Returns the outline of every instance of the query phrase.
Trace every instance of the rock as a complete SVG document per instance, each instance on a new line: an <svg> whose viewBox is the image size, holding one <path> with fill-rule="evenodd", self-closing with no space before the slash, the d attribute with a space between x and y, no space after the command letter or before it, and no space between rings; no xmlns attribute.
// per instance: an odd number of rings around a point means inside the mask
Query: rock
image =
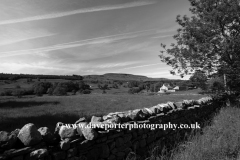
<svg viewBox="0 0 240 160"><path fill-rule="evenodd" d="M63 150L68 150L70 147L70 141L67 139L60 141L60 148Z"/></svg>
<svg viewBox="0 0 240 160"><path fill-rule="evenodd" d="M7 142L8 140L9 133L5 131L0 131L0 143L3 142Z"/></svg>
<svg viewBox="0 0 240 160"><path fill-rule="evenodd" d="M48 152L47 149L37 149L39 150L32 151L30 154L30 159L38 159L43 158L47 156L48 156Z"/></svg>
<svg viewBox="0 0 240 160"><path fill-rule="evenodd" d="M119 113L117 116L119 117L121 122L128 122L129 121L129 117L125 114L127 113Z"/></svg>
<svg viewBox="0 0 240 160"><path fill-rule="evenodd" d="M75 138L76 136L76 130L73 128L65 126L61 126L59 132L59 136L60 134L61 139L70 138Z"/></svg>
<svg viewBox="0 0 240 160"><path fill-rule="evenodd" d="M61 122L58 122L56 125L54 132L54 135L58 138L60 138L59 133L59 131L61 127L61 126L65 125Z"/></svg>
<svg viewBox="0 0 240 160"><path fill-rule="evenodd" d="M100 155L101 158L107 158L109 156L110 152L109 148L107 144L103 144L99 149L101 150Z"/></svg>
<svg viewBox="0 0 240 160"><path fill-rule="evenodd" d="M107 115L103 116L103 118L104 122L105 120L113 118L112 117L112 115Z"/></svg>
<svg viewBox="0 0 240 160"><path fill-rule="evenodd" d="M53 143L54 137L55 136L51 133L49 128L47 127L42 127L37 130L40 132L40 133L43 139L43 141L47 142L45 143L51 143L49 144Z"/></svg>
<svg viewBox="0 0 240 160"><path fill-rule="evenodd" d="M127 115L131 120L135 121L140 120L144 120L145 118L145 114L141 111L143 110L137 109L136 110L130 111L129 111Z"/></svg>
<svg viewBox="0 0 240 160"><path fill-rule="evenodd" d="M27 124L19 131L19 133L17 137L21 140L20 141L26 146L31 146L37 144L41 142L42 138L41 134L39 133L35 125L31 123Z"/></svg>
<svg viewBox="0 0 240 160"><path fill-rule="evenodd" d="M78 126L77 129L78 127L78 132L81 132L82 134L85 138L85 139L90 140L96 139L98 135L98 133L92 128L87 125L89 124L83 124L83 126L81 127Z"/></svg>
<svg viewBox="0 0 240 160"><path fill-rule="evenodd" d="M63 151L59 152L53 153L53 159L56 160L65 160L66 156L66 155L65 151Z"/></svg>
<svg viewBox="0 0 240 160"><path fill-rule="evenodd" d="M149 108L145 108L141 111L143 111L143 114L144 112L147 116L148 117L156 115L155 112L156 111L154 111Z"/></svg>
<svg viewBox="0 0 240 160"><path fill-rule="evenodd" d="M188 109L186 108L190 107L194 105L193 103L193 100L183 100L182 105L183 105L183 109Z"/></svg>
<svg viewBox="0 0 240 160"><path fill-rule="evenodd" d="M10 149L14 147L15 147L17 140L17 135L13 133L11 133L9 134L8 132L4 131L0 131L0 148L5 149Z"/></svg>
<svg viewBox="0 0 240 160"><path fill-rule="evenodd" d="M111 142L107 145L109 145L109 149L111 150L115 148L115 142L113 142L115 141Z"/></svg>
<svg viewBox="0 0 240 160"><path fill-rule="evenodd" d="M91 123L98 122L102 122L103 121L102 117L100 117L92 116L91 121Z"/></svg>
<svg viewBox="0 0 240 160"><path fill-rule="evenodd" d="M112 116L111 118L104 121L103 123L117 124L121 123L120 117L116 116Z"/></svg>
<svg viewBox="0 0 240 160"><path fill-rule="evenodd" d="M168 106L168 104L158 104L158 106L157 106L161 113L163 112L164 113L169 112L167 111L171 110L171 107Z"/></svg>
<svg viewBox="0 0 240 160"><path fill-rule="evenodd" d="M176 107L175 104L172 102L167 102L168 105L173 109L177 109L177 105Z"/></svg>
<svg viewBox="0 0 240 160"><path fill-rule="evenodd" d="M81 128L85 127L88 123L86 122L80 122L82 123L78 123L77 127L76 131L77 129L77 133L80 137L84 135L83 134Z"/></svg>
<svg viewBox="0 0 240 160"><path fill-rule="evenodd" d="M84 117L81 118L74 123L77 124L83 122L87 122L86 118Z"/></svg>
<svg viewBox="0 0 240 160"><path fill-rule="evenodd" d="M117 148L122 146L124 143L124 139L120 137L116 139L116 143L115 144Z"/></svg>
<svg viewBox="0 0 240 160"><path fill-rule="evenodd" d="M155 113L155 115L160 113L161 111L155 106L148 109L152 110L151 111Z"/></svg>
<svg viewBox="0 0 240 160"><path fill-rule="evenodd" d="M175 102L175 107L176 105L177 109L181 109L183 106L182 107L182 102Z"/></svg>

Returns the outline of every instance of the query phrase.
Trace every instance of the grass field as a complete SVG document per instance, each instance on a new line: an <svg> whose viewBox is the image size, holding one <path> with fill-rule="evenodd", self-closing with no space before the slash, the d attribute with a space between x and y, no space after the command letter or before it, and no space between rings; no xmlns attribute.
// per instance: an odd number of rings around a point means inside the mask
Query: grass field
<svg viewBox="0 0 240 160"><path fill-rule="evenodd" d="M239 160L240 158L240 108L234 107L230 107L226 108L222 108L219 113L213 118L212 123L204 128L202 134L198 133L189 137L188 141L184 142L177 147L173 150L170 158L163 156L158 160Z"/></svg>
<svg viewBox="0 0 240 160"><path fill-rule="evenodd" d="M49 96L45 95L41 97L25 97L18 99L11 97L0 97L0 130L10 131L17 128L21 128L24 124L29 123L33 123L40 127L46 126L53 130L57 122L73 123L81 117L85 116L85 117L89 118L93 115L103 115L111 112L132 110L147 107L151 107L158 104L170 101L174 102L179 101L186 99L199 99L207 95L190 94L186 91L185 94L161 95L155 95L151 96L143 95L116 94L99 94L95 93L87 95L63 96Z"/></svg>

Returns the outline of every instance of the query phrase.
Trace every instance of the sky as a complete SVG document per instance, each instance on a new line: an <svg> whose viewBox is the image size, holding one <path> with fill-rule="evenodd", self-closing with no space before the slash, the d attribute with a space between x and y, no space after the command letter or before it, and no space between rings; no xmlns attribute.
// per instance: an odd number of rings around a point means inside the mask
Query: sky
<svg viewBox="0 0 240 160"><path fill-rule="evenodd" d="M176 22L176 15L189 15L190 4L188 0L0 0L0 73L46 74L63 75L70 75L74 74L81 75L99 75L107 73L125 73L146 76L156 78L161 78L180 79L180 76L174 76L170 74L171 67L161 62L159 56L161 48L160 43L168 45L175 42L173 36L180 27Z"/></svg>

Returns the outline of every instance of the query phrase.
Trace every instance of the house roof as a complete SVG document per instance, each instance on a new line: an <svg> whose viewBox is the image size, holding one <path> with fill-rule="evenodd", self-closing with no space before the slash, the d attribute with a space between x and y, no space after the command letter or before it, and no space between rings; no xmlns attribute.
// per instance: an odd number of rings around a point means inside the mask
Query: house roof
<svg viewBox="0 0 240 160"><path fill-rule="evenodd" d="M169 83L166 83L162 84L168 88L174 88L168 84Z"/></svg>

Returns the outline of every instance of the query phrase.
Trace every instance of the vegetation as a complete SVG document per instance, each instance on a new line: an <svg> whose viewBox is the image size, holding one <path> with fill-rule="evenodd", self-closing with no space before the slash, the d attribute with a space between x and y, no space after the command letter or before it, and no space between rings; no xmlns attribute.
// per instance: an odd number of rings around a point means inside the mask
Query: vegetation
<svg viewBox="0 0 240 160"><path fill-rule="evenodd" d="M170 152L170 155L163 154L158 155L159 160L204 160L214 160L212 159L221 160L232 160L240 158L240 150L239 152L240 145L239 141L240 131L240 108L234 107L230 107L226 108L222 108L219 113L213 119L211 124L208 124L203 130L189 136L187 141L183 142Z"/></svg>
<svg viewBox="0 0 240 160"><path fill-rule="evenodd" d="M80 94L73 96L65 96L61 97L57 96L50 96L44 95L40 97L34 97L16 99L15 97L1 97L0 102L0 130L5 130L10 131L16 128L21 128L25 124L30 122L35 124L39 127L45 126L49 127L53 130L57 122L73 123L81 117L91 118L92 115L102 115L107 114L111 112L123 111L137 109L146 107L150 107L158 104L170 101L181 101L185 99L200 99L206 95L192 94L188 92L172 95L154 95L150 96L142 95L116 94L116 95L108 93L104 94L84 94ZM196 93L199 91L194 91Z"/></svg>
<svg viewBox="0 0 240 160"><path fill-rule="evenodd" d="M222 75L226 75L228 89L237 93L240 89L239 81L240 71L240 59L239 54L240 48L239 44L240 40L239 32L240 34L239 1L237 0L213 0L209 1L203 0L190 0L191 6L190 10L193 16L190 18L186 16L177 16L177 22L181 27L173 38L178 42L175 44L171 44L170 48L166 48L167 45L161 44L163 48L162 55L160 55L161 60L172 67L171 74L178 74L182 76L193 73L198 70L202 71L209 77L214 74Z"/></svg>

